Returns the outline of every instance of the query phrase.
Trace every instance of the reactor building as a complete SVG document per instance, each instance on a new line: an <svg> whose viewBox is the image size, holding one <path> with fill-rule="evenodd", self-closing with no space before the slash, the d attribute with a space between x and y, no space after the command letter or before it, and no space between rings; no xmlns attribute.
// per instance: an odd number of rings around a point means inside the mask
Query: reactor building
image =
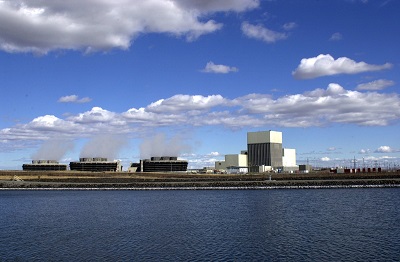
<svg viewBox="0 0 400 262"><path fill-rule="evenodd" d="M120 163L120 161L110 161L109 162L107 158L99 157L96 157L92 158L80 158L80 162L70 162L70 170L73 171L80 171L99 172L118 172L122 171L122 167Z"/></svg>
<svg viewBox="0 0 400 262"><path fill-rule="evenodd" d="M271 171L280 171L291 172L295 171L299 168L296 164L296 153L295 149L282 148L282 132L274 131L268 130L270 131L248 132L247 135L247 150L242 151L241 154L225 155L225 161L219 161L215 162L215 170L224 170L228 173L245 173L252 172L261 173Z"/></svg>
<svg viewBox="0 0 400 262"><path fill-rule="evenodd" d="M282 132L272 131L262 131L258 132L247 132L247 142L248 162L250 169L254 166L264 166L281 167L283 162L282 161Z"/></svg>

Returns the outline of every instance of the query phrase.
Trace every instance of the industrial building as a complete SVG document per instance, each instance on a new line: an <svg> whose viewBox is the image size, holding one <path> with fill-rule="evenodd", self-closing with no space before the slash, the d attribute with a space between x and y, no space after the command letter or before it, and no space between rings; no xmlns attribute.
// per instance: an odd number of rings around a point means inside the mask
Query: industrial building
<svg viewBox="0 0 400 262"><path fill-rule="evenodd" d="M283 148L282 159L282 171L287 172L291 172L298 171L300 166L296 165L296 151L295 149Z"/></svg>
<svg viewBox="0 0 400 262"><path fill-rule="evenodd" d="M225 155L225 161L219 161L215 162L215 170L220 171L224 171L230 174L243 173L248 173L248 165L247 156L248 155L243 152L240 154L233 154Z"/></svg>
<svg viewBox="0 0 400 262"><path fill-rule="evenodd" d="M131 172L185 172L187 171L188 161L184 160L178 160L177 157L164 156L162 157L151 157L150 159L140 160L140 163L132 163L128 171Z"/></svg>
<svg viewBox="0 0 400 262"><path fill-rule="evenodd" d="M311 172L313 168L311 167L313 166L306 164L308 165L306 165L302 164L304 165L299 165L299 171L303 173L307 173Z"/></svg>
<svg viewBox="0 0 400 262"><path fill-rule="evenodd" d="M59 162L55 160L32 160L32 164L23 164L22 169L25 171L63 171L67 170L67 165L63 164L59 164Z"/></svg>
<svg viewBox="0 0 400 262"><path fill-rule="evenodd" d="M80 158L80 162L70 162L70 170L77 171L101 172L118 172L122 171L122 166L121 166L119 161L110 161L109 162L107 158L98 157L94 157L96 158Z"/></svg>
<svg viewBox="0 0 400 262"><path fill-rule="evenodd" d="M228 173L245 173L252 172L261 173L273 171L284 172L291 172L298 171L299 168L296 164L296 149L282 148L282 132L275 131L247 132L247 151L241 151L241 154L225 155L225 161L219 161L215 162L215 169L219 171L224 171Z"/></svg>
<svg viewBox="0 0 400 262"><path fill-rule="evenodd" d="M283 166L282 157L282 132L272 131L262 131L258 132L247 132L247 140L248 162L249 166L252 172L255 167L264 166L281 167Z"/></svg>

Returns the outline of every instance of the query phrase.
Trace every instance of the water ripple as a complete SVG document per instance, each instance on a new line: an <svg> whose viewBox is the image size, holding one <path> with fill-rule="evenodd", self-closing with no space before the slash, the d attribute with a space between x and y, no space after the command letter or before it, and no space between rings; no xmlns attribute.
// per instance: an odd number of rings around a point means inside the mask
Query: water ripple
<svg viewBox="0 0 400 262"><path fill-rule="evenodd" d="M0 233L0 261L160 261L348 261L397 261L400 256L400 212L397 206L400 200L399 188L381 189L283 190L169 191L0 191Z"/></svg>

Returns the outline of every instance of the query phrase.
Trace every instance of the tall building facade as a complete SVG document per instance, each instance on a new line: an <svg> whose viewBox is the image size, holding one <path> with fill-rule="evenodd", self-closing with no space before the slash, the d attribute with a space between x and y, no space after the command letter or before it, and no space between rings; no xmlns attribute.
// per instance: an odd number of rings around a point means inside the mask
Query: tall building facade
<svg viewBox="0 0 400 262"><path fill-rule="evenodd" d="M282 167L283 165L282 152L282 132L274 131L262 131L258 132L247 132L247 137L248 165L250 169L253 167L263 166Z"/></svg>

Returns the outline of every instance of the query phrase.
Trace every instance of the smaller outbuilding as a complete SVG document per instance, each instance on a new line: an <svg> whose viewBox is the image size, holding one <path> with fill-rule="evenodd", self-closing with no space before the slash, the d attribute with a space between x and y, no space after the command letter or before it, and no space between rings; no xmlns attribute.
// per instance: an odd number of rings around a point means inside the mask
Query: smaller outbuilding
<svg viewBox="0 0 400 262"><path fill-rule="evenodd" d="M225 155L225 161L219 161L215 162L215 170L216 170L220 172L225 172L229 174L239 174L248 173L247 154L245 154L242 150L242 154L231 154Z"/></svg>

